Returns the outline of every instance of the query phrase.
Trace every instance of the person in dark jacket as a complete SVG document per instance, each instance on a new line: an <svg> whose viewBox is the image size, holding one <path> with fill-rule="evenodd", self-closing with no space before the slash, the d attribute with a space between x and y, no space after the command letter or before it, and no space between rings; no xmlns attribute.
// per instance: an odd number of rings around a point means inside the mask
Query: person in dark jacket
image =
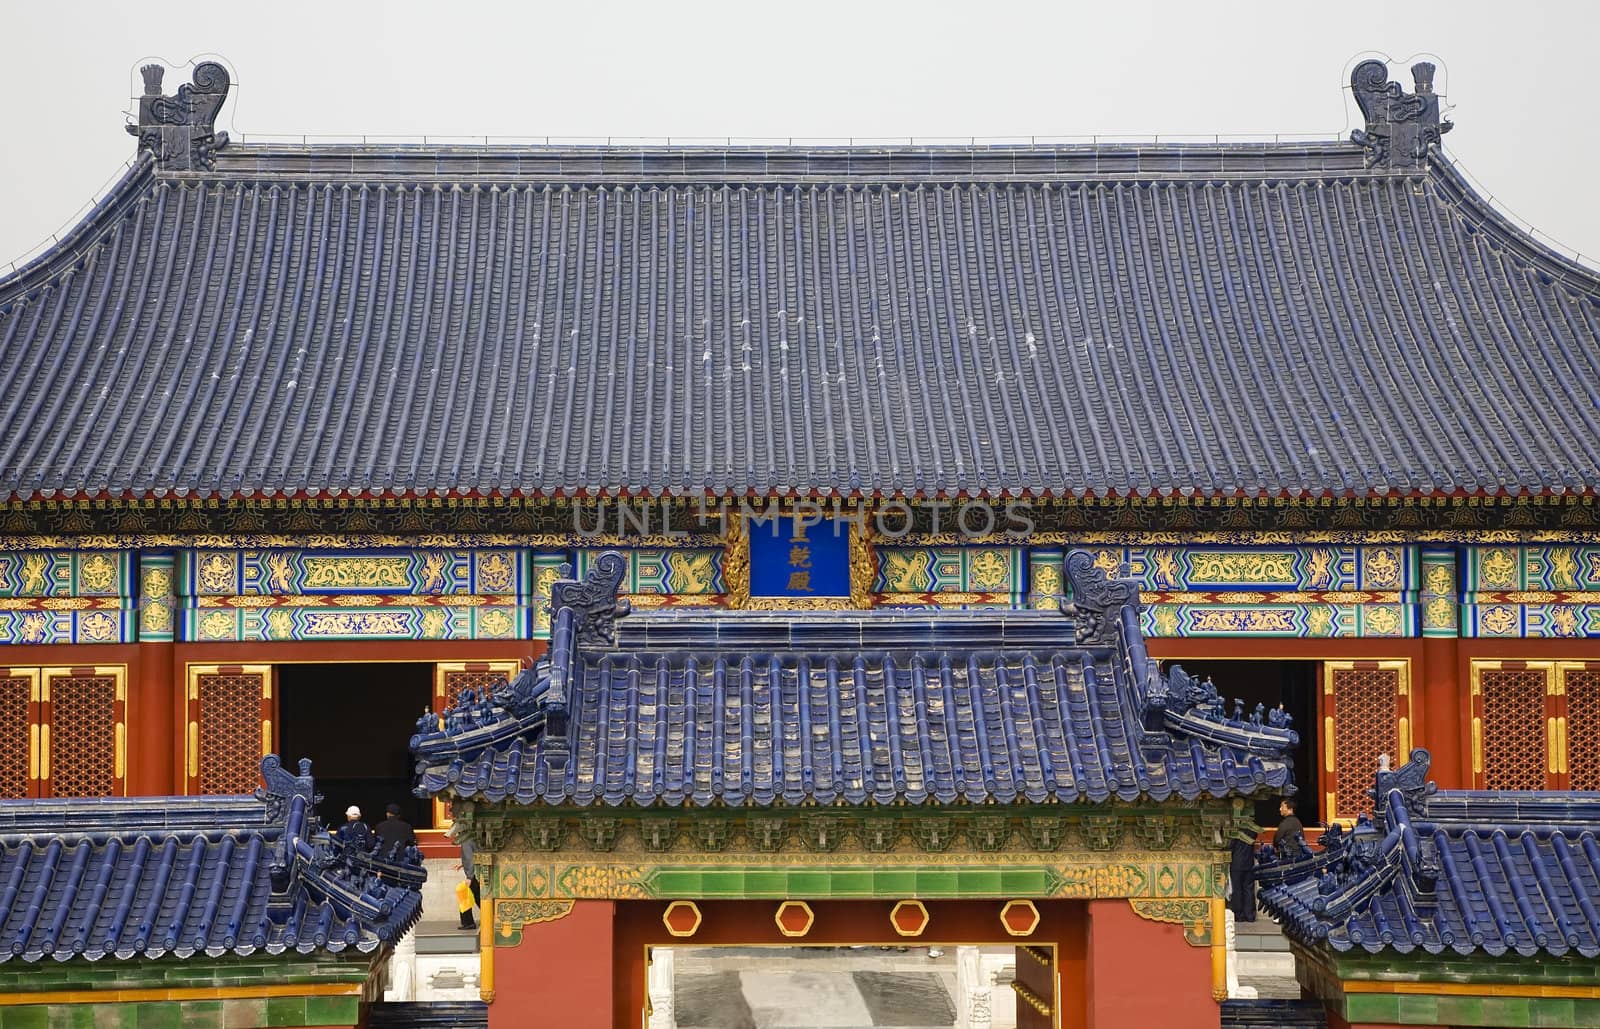
<svg viewBox="0 0 1600 1029"><path fill-rule="evenodd" d="M375 833L378 839L380 856L386 860L398 860L403 857L407 848L416 845L417 840L412 826L400 817L401 807L396 803L389 803L386 808L386 819L376 827Z"/></svg>
<svg viewBox="0 0 1600 1029"><path fill-rule="evenodd" d="M1296 814L1296 803L1294 799L1286 797L1281 800L1279 810L1282 817L1274 837L1274 846L1280 860L1295 860L1303 856L1307 850L1303 832L1303 826Z"/></svg>

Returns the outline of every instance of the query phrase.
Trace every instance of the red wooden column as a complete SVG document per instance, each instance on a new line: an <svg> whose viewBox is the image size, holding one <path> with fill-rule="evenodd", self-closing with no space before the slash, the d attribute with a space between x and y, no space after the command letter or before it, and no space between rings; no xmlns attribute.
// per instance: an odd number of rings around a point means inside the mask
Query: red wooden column
<svg viewBox="0 0 1600 1029"><path fill-rule="evenodd" d="M1141 920L1124 898L1088 901L1087 980L1087 1029L1125 1029L1136 1026L1160 1026L1164 1029L1215 1029L1219 1016L1218 1005L1212 998L1210 949L1188 945L1181 925Z"/></svg>
<svg viewBox="0 0 1600 1029"><path fill-rule="evenodd" d="M137 662L130 667L129 738L129 795L156 796L184 793L175 775L174 752L179 743L174 728L181 718L182 683L178 679L180 672L175 665L175 645L171 642L139 643Z"/></svg>
<svg viewBox="0 0 1600 1029"><path fill-rule="evenodd" d="M1464 759L1462 726L1468 721L1466 694L1467 683L1458 677L1459 643L1455 637L1422 639L1423 658L1420 671L1420 691L1422 695L1421 731L1413 745L1427 748L1431 754L1430 776L1443 790L1471 787L1471 770Z"/></svg>

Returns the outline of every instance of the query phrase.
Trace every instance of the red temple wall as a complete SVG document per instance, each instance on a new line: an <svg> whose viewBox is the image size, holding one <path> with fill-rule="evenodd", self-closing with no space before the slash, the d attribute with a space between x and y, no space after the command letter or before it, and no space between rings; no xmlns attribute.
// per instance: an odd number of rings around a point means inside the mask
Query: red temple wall
<svg viewBox="0 0 1600 1029"><path fill-rule="evenodd" d="M1124 1029L1136 1026L1160 1026L1164 1029L1216 1029L1219 1009L1211 994L1211 957L1209 948L1190 946L1185 940L1183 926L1146 921L1137 915L1125 899L1088 901L1086 1029Z"/></svg>

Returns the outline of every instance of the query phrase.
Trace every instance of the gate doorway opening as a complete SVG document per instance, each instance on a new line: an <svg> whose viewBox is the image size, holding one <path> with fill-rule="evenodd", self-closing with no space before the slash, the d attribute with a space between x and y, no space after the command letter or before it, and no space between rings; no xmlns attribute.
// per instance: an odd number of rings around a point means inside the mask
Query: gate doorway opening
<svg viewBox="0 0 1600 1029"><path fill-rule="evenodd" d="M1259 703L1269 710L1281 704L1293 719L1292 727L1299 735L1299 743L1293 752L1298 817L1308 826L1323 821L1322 792L1317 786L1321 760L1317 714L1317 691L1320 678L1320 662L1292 660L1191 660L1175 659L1164 664L1180 664L1187 673L1199 679L1212 679L1232 715L1234 698L1243 701L1247 718ZM1263 827L1273 827L1279 822L1278 797L1261 798L1255 802L1254 820Z"/></svg>
<svg viewBox="0 0 1600 1029"><path fill-rule="evenodd" d="M755 1029L762 1026L909 1026L930 1029L968 1025L973 1008L988 1012L990 1029L1018 1029L1017 996L1013 989L1020 954L1015 946L898 945L651 947L648 1004L653 1013L671 1012L675 1029ZM1054 1021L1034 1017L1031 1022L1050 1026Z"/></svg>
<svg viewBox="0 0 1600 1029"><path fill-rule="evenodd" d="M287 768L294 769L299 758L311 758L318 791L324 798L318 809L324 823L333 829L344 823L347 806L360 806L363 820L372 826L383 820L387 803L399 803L402 815L417 831L433 827L432 803L412 796L413 767L408 743L420 714L431 705L433 665L425 663L323 663L278 665L278 749Z"/></svg>

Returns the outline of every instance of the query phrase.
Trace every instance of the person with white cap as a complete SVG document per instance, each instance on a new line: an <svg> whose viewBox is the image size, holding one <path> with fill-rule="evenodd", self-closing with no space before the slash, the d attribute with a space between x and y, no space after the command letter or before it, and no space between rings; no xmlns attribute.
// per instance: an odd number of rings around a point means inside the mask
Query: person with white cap
<svg viewBox="0 0 1600 1029"><path fill-rule="evenodd" d="M344 845L361 852L370 851L372 838L370 829L361 818L361 810L357 805L351 805L345 812L347 821L338 831L339 838Z"/></svg>

